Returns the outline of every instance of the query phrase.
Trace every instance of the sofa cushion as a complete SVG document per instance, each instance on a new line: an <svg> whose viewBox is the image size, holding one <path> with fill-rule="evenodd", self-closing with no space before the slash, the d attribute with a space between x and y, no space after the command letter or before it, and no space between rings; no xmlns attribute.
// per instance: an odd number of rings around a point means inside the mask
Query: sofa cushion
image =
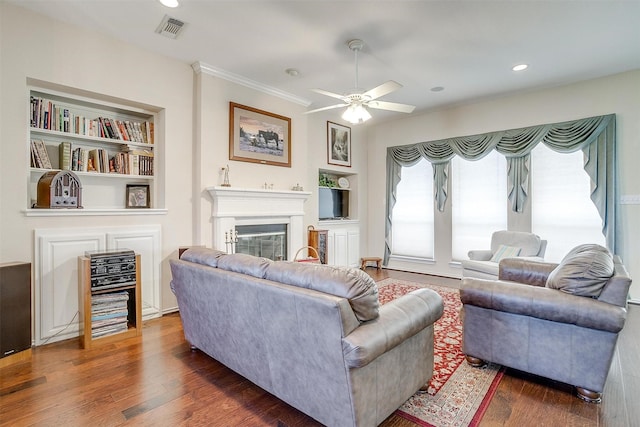
<svg viewBox="0 0 640 427"><path fill-rule="evenodd" d="M351 307L357 319L361 321L373 320L378 317L379 306L377 285L373 279L360 269L330 266L319 264L279 261L271 263L268 267L264 278L270 280L304 288L311 289L348 299Z"/></svg>
<svg viewBox="0 0 640 427"><path fill-rule="evenodd" d="M522 249L518 247L504 245L500 245L497 251L493 255L490 261L498 263L505 258L510 258L517 257Z"/></svg>
<svg viewBox="0 0 640 427"><path fill-rule="evenodd" d="M213 267L217 267L218 263L218 259L222 256L226 255L226 253L221 251L209 248L199 247L195 247L187 249L180 258L183 260L200 264L207 265Z"/></svg>
<svg viewBox="0 0 640 427"><path fill-rule="evenodd" d="M266 258L258 257L246 254L237 253L235 254L230 254L223 256L218 259L218 268L224 270L249 275L258 278L265 278L265 274L268 266L274 262Z"/></svg>
<svg viewBox="0 0 640 427"><path fill-rule="evenodd" d="M492 252L496 253L500 245L505 245L520 248L519 256L529 257L530 256L536 256L540 252L541 240L539 236L528 232L508 231L500 231L494 232L492 236L491 247Z"/></svg>
<svg viewBox="0 0 640 427"><path fill-rule="evenodd" d="M567 293L581 296L598 297L608 280L612 277L614 270L614 264L612 255L609 250L599 245L593 244L578 245L565 256L561 262L550 274L545 285L549 288L556 289Z"/></svg>

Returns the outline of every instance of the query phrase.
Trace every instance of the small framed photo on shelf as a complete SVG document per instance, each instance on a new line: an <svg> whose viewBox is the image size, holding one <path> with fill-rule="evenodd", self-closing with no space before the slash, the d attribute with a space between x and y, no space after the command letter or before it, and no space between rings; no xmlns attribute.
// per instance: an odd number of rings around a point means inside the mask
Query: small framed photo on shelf
<svg viewBox="0 0 640 427"><path fill-rule="evenodd" d="M328 121L327 124L327 146L328 164L338 165L342 166L351 167L351 129L348 127Z"/></svg>
<svg viewBox="0 0 640 427"><path fill-rule="evenodd" d="M254 108L230 102L230 117L229 159L234 160L286 167L291 167L291 119L289 118Z"/></svg>
<svg viewBox="0 0 640 427"><path fill-rule="evenodd" d="M150 208L150 186L143 184L127 184L126 189L126 207L134 209L139 208Z"/></svg>

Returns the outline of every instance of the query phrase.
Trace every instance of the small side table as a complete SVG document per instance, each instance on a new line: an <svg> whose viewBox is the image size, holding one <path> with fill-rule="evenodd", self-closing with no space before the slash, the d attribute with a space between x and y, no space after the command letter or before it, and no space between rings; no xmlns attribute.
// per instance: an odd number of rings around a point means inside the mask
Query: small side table
<svg viewBox="0 0 640 427"><path fill-rule="evenodd" d="M382 265L382 258L378 257L362 257L361 260L361 269L364 270L369 262L375 262L376 264L376 268L381 271Z"/></svg>

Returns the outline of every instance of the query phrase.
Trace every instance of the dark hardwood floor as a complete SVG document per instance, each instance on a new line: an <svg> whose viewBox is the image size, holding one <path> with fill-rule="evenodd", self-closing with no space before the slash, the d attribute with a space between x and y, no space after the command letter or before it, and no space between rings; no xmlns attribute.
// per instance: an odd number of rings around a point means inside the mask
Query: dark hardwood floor
<svg viewBox="0 0 640 427"><path fill-rule="evenodd" d="M178 313L145 322L142 336L88 350L80 349L79 340L69 340L35 348L31 361L19 363L0 369L0 426L103 426L136 425L171 426L179 425L202 426L317 426L316 422L200 352L191 352L184 339ZM588 404L575 397L569 386L508 369L482 421L480 426L640 426L640 409L636 403L640 392L640 338L637 331L640 326L640 306L631 306L606 386L602 404ZM389 277L455 287L459 281L409 273L368 268L368 272L377 280ZM403 418L392 415L382 425L386 427L416 426Z"/></svg>

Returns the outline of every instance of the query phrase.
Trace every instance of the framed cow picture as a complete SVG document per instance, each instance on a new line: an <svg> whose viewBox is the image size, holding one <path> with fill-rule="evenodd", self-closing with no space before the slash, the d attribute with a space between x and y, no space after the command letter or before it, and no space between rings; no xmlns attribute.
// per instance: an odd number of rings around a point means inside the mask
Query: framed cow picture
<svg viewBox="0 0 640 427"><path fill-rule="evenodd" d="M230 102L230 114L229 160L233 160L287 167L291 167L291 119L286 117L254 108Z"/></svg>

